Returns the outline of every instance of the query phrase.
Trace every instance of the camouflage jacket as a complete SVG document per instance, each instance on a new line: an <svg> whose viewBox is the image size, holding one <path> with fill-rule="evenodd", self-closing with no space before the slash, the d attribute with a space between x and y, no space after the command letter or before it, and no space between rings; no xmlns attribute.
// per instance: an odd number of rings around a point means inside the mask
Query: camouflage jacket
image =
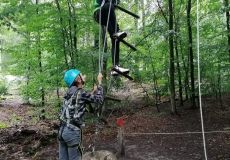
<svg viewBox="0 0 230 160"><path fill-rule="evenodd" d="M61 110L60 120L63 122L64 122L80 127L83 123L83 117L86 111L87 112L88 111L86 105L92 103L101 104L102 106L104 98L103 89L100 85L94 93L89 93L84 90L81 88L77 88L76 86L72 86L72 87L68 89L67 93L65 94L63 104Z"/></svg>

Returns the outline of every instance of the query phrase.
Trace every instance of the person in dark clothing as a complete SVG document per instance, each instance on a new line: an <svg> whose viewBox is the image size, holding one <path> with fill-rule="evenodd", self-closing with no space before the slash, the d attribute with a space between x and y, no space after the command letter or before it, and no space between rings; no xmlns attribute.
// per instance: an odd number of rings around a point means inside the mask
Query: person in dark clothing
<svg viewBox="0 0 230 160"><path fill-rule="evenodd" d="M112 47L112 51L111 49L112 55L112 59L113 67L124 73L128 73L130 69L126 69L119 66L119 50L120 52L119 43L119 39L122 39L126 37L128 35L124 32L121 32L118 24L116 18L115 10L115 6L114 5L119 3L119 0L93 0L94 2L94 20L103 26L107 26L107 20L108 22L108 28L107 28L111 39ZM117 73L113 71L112 74L112 75L116 75Z"/></svg>
<svg viewBox="0 0 230 160"><path fill-rule="evenodd" d="M84 115L87 110L86 104L93 103L102 104L104 99L103 90L101 85L102 79L102 75L100 72L97 78L98 80L98 86L94 88L93 92L90 93L86 92L83 88L84 83L84 79L81 75L79 70L72 69L65 72L64 80L68 87L68 90L64 97L63 105L62 105L60 117L60 127L58 132L59 146L59 160L79 160L82 158L81 143L82 136L81 129L84 123L83 120Z"/></svg>

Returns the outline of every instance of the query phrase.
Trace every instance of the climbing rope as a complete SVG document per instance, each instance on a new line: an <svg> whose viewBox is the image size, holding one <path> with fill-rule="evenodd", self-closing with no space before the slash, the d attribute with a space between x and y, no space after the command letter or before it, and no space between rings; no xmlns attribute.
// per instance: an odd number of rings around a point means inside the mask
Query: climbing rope
<svg viewBox="0 0 230 160"><path fill-rule="evenodd" d="M101 34L101 30L99 26L99 73L101 73L101 36L100 38ZM101 27L101 8L100 6L99 15L99 24Z"/></svg>
<svg viewBox="0 0 230 160"><path fill-rule="evenodd" d="M200 44L199 40L200 36L199 38L199 0L197 0L197 55L198 71L198 79L199 95L199 101L200 111L201 121L202 133L203 143L205 158L205 160L207 160L207 151L206 146L205 135L204 126L203 117L202 106L201 87L200 72L200 57L199 42Z"/></svg>
<svg viewBox="0 0 230 160"><path fill-rule="evenodd" d="M102 31L101 33L102 27L99 27L99 73L101 73L103 66L103 57L104 57L103 55L105 51L106 41L106 33L104 36L103 49L101 54L101 43ZM109 10L107 17L107 19L105 31L109 30L108 29L108 27L110 15L112 3L112 1L110 1ZM101 15L102 17L101 13L101 10L104 4L105 4L105 0L103 0L103 1L100 7L99 14L99 25L102 26L103 26L101 22L101 18L102 20Z"/></svg>
<svg viewBox="0 0 230 160"><path fill-rule="evenodd" d="M102 16L101 12L102 12L101 10L104 4L105 4L105 0L103 0L100 7L99 12L99 27L100 25L99 30L99 73L101 73L103 68L104 55L106 43L106 32L104 36L104 38L102 53L101 52L101 45L102 31L100 30L104 29L101 20L102 22ZM95 113L97 114L97 118L98 118L95 130L95 135L93 139L92 152L95 152L95 149L96 139L99 132L99 122L100 114L103 114L101 113ZM109 10L107 17L106 28L105 27L105 32L108 30L108 27L110 15L112 3L112 1L110 1ZM103 106L100 106L101 110Z"/></svg>
<svg viewBox="0 0 230 160"><path fill-rule="evenodd" d="M102 36L102 34L101 30L105 28L101 27L99 27L99 73L102 71L103 65L103 61L104 55L103 55L105 51L106 41L106 31L107 33L109 23L111 10L112 4L112 0L110 0L109 3L110 3L109 6L109 10L108 12L106 25L105 29L105 33L103 38L104 38L102 53L101 55L101 50L100 46L101 47L100 43L101 45L101 40L100 40ZM101 20L102 18L101 10L104 4L105 4L105 0L103 0L103 1L100 7L99 20L99 25L102 26ZM112 82L112 78L111 77L108 85L108 90L111 86ZM114 54L114 65L115 63L115 55L117 47L116 45L115 45ZM115 31L117 31L117 23L115 26ZM115 43L116 44L117 39L116 41L115 39ZM117 0L116 1L115 3L117 4Z"/></svg>
<svg viewBox="0 0 230 160"><path fill-rule="evenodd" d="M113 64L115 64L115 58L117 46L116 44L118 40L116 38L115 41L115 47L114 52L113 56L114 54L113 61L114 59ZM117 24L115 24L115 32L117 32ZM116 0L116 4L117 4L117 0ZM116 20L116 22L117 22L117 21Z"/></svg>

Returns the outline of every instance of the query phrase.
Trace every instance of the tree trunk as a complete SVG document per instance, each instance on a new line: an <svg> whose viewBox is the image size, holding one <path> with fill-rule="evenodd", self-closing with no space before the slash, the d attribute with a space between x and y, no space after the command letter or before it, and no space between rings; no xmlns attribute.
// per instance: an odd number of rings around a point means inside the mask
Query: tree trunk
<svg viewBox="0 0 230 160"><path fill-rule="evenodd" d="M41 48L40 44L41 44L40 32L39 31L36 39L38 47L38 56L39 70L41 76L43 74L42 63L42 55ZM45 104L45 94L43 85L43 81L42 79L41 85L42 85L39 89L41 92L41 102L42 108ZM37 7L36 9L37 15L39 15L38 5ZM37 6L39 2L39 0L36 0L36 4Z"/></svg>
<svg viewBox="0 0 230 160"><path fill-rule="evenodd" d="M135 4L135 13L137 13L138 15L139 7L139 0L134 0ZM135 27L138 31L138 19L136 18L134 19Z"/></svg>
<svg viewBox="0 0 230 160"><path fill-rule="evenodd" d="M26 89L27 87L26 91L26 95L25 99L27 104L31 103L29 101L29 95L28 88L30 81L30 77L31 65L29 61L26 68ZM31 45L31 40L30 33L27 33L27 41L28 39L27 46L27 51L29 52ZM28 53L27 52L26 57L28 57Z"/></svg>
<svg viewBox="0 0 230 160"><path fill-rule="evenodd" d="M158 97L160 97L159 92L157 80L157 78L153 64L152 63L153 73L153 80L154 84L155 98L155 105L157 109L158 112L160 112L159 107L158 106L160 102L160 98Z"/></svg>
<svg viewBox="0 0 230 160"><path fill-rule="evenodd" d="M3 55L2 54L3 50L2 45L3 47L3 40L0 39L0 72L2 72L2 63Z"/></svg>
<svg viewBox="0 0 230 160"><path fill-rule="evenodd" d="M60 73L60 65L58 60L57 62L58 56L57 51L56 53L56 69L57 67L56 72L56 93L58 101L58 107L61 107L60 90L59 89L60 85L60 81L59 77Z"/></svg>
<svg viewBox="0 0 230 160"><path fill-rule="evenodd" d="M142 0L141 4L142 16L142 30L145 31L145 15L146 17L145 12L145 8L146 10L145 5L145 0Z"/></svg>
<svg viewBox="0 0 230 160"><path fill-rule="evenodd" d="M176 36L175 39L175 48L176 56L177 72L178 76L179 88L179 100L180 106L183 106L183 93L182 86L181 77L180 62L179 56L178 43L178 36ZM180 31L180 29L178 25L179 23L179 19L180 21L179 14L177 18L175 18L176 20L175 25L175 29L176 35L178 35Z"/></svg>
<svg viewBox="0 0 230 160"><path fill-rule="evenodd" d="M157 109L158 112L160 112L159 107L158 108L160 101L160 94L157 81L156 71L154 65L154 64L155 63L151 63L153 78L153 79L154 84L153 89L155 93L155 105ZM151 50L149 50L149 55L151 55ZM153 62L153 58L152 57L152 62ZM152 46L148 46L149 48Z"/></svg>
<svg viewBox="0 0 230 160"><path fill-rule="evenodd" d="M226 109L225 108L223 104L222 97L222 92L221 87L222 89L221 80L221 69L220 65L221 61L219 59L218 68L218 75L217 88L218 92L217 90L218 94L218 99L222 110Z"/></svg>
<svg viewBox="0 0 230 160"><path fill-rule="evenodd" d="M72 16L73 30L72 35L73 33L72 37L73 35L73 51L74 65L75 65L77 58L77 22L75 8L71 0L70 3L72 11Z"/></svg>
<svg viewBox="0 0 230 160"><path fill-rule="evenodd" d="M167 24L168 22L169 24L168 19L165 13L162 8L163 2L164 1L158 0L157 1L157 5L161 12Z"/></svg>
<svg viewBox="0 0 230 160"><path fill-rule="evenodd" d="M63 42L62 43L63 48L63 52L65 60L65 63L68 69L69 67L70 69L67 58L66 43L66 30L64 26L63 19L61 15L61 10L60 5L58 0L55 0L56 5L59 13L60 19L59 17L61 28L62 26L61 30Z"/></svg>
<svg viewBox="0 0 230 160"><path fill-rule="evenodd" d="M182 58L183 68L185 76L184 77L184 81L183 79L184 83L184 87L185 95L185 99L188 100L189 95L188 97L189 85L189 81L188 70L188 66L185 64L187 64L184 56L182 45L182 43L181 39L179 40L180 46L180 50Z"/></svg>
<svg viewBox="0 0 230 160"><path fill-rule="evenodd" d="M228 48L229 60L230 63L230 23L229 25L230 20L229 7L229 0L224 0L224 4L226 12L225 11L226 17L226 21L227 31L228 45L227 50Z"/></svg>
<svg viewBox="0 0 230 160"><path fill-rule="evenodd" d="M178 48L177 37L175 40L175 47L176 57L177 61L176 59L177 67L178 76L179 88L179 100L180 106L183 106L183 95L182 97L183 93L182 88L181 73L180 69L179 58Z"/></svg>
<svg viewBox="0 0 230 160"><path fill-rule="evenodd" d="M70 52L71 63L71 67L75 67L74 51L73 36L72 23L73 19L72 15L71 2L68 0L67 1L68 5L69 17L68 21L69 25L68 23L69 33L68 31L69 35L69 41L70 47L69 45L70 50L69 54Z"/></svg>
<svg viewBox="0 0 230 160"><path fill-rule="evenodd" d="M190 70L191 90L191 96L192 108L195 108L196 107L195 100L195 90L194 73L194 64L193 59L194 59L193 55L192 40L192 35L191 18L191 0L188 0L187 7L187 21L188 33L188 37L189 47L188 45L189 51L189 60Z"/></svg>
<svg viewBox="0 0 230 160"><path fill-rule="evenodd" d="M180 13L182 4L182 0L180 2L180 8L178 12L178 13L177 17L175 13L174 15L175 15L176 22L175 23L175 30L176 34L175 41L175 49L176 55L177 69L178 75L179 91L179 100L180 106L183 106L183 91L182 80L181 76L182 77L181 73L179 53L178 44L178 40L180 32ZM182 51L181 49L181 53L182 55Z"/></svg>
<svg viewBox="0 0 230 160"><path fill-rule="evenodd" d="M174 37L173 32L173 4L172 0L168 0L169 10L169 32L170 30L169 39L169 43L170 65L169 73L170 85L170 92L171 96L170 94L171 107L171 111L174 115L176 113L175 96L175 90L174 73L175 69L174 68L174 44L173 35Z"/></svg>
<svg viewBox="0 0 230 160"><path fill-rule="evenodd" d="M108 48L107 43L106 33L106 29L105 27L101 27L102 44L103 44L102 46L105 46L103 47L104 49L104 53L101 54L107 53ZM102 65L102 71L103 77L107 77L107 58L103 58ZM107 81L106 78L103 78L103 82L105 89L106 92L108 87L107 85ZM102 45L100 44L98 44L100 45Z"/></svg>

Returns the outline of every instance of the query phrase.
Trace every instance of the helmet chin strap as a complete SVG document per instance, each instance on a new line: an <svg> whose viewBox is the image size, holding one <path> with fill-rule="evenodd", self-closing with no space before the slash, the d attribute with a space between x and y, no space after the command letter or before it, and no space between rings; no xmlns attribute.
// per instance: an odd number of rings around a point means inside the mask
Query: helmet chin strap
<svg viewBox="0 0 230 160"><path fill-rule="evenodd" d="M85 82L82 77L83 76L79 75L81 79L82 83L83 86L85 83Z"/></svg>

